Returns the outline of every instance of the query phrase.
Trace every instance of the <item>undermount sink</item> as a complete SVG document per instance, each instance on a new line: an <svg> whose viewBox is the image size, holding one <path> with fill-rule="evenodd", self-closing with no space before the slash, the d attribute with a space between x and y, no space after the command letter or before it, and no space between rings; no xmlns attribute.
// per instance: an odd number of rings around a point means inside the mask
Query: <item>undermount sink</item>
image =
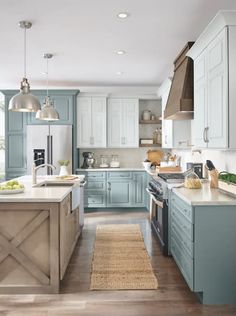
<svg viewBox="0 0 236 316"><path fill-rule="evenodd" d="M60 186L58 187L65 186L72 186L75 184L73 183L58 183L48 182L46 183L38 184L37 187L55 187Z"/></svg>

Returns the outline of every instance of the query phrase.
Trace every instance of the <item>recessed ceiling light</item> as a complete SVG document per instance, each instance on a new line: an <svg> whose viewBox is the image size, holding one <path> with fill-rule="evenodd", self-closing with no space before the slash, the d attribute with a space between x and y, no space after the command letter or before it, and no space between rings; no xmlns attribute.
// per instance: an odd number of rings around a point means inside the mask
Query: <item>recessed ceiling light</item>
<svg viewBox="0 0 236 316"><path fill-rule="evenodd" d="M123 72L121 71L117 71L116 74L119 75L119 76L123 74Z"/></svg>
<svg viewBox="0 0 236 316"><path fill-rule="evenodd" d="M126 12L121 12L117 14L117 17L121 19L124 19L130 16L130 14Z"/></svg>
<svg viewBox="0 0 236 316"><path fill-rule="evenodd" d="M118 53L116 54L120 55L124 55L126 52L124 50L120 50L116 52Z"/></svg>

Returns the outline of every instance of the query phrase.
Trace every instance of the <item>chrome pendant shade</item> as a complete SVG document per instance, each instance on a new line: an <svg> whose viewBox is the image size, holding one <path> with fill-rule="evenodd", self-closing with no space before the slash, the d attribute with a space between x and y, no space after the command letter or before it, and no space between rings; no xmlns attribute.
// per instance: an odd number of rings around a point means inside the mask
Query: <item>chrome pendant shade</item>
<svg viewBox="0 0 236 316"><path fill-rule="evenodd" d="M37 112L41 107L39 100L33 95L30 92L30 86L28 82L27 78L23 78L22 82L21 83L20 93L19 93L14 96L13 96L9 102L9 109L10 111L23 112Z"/></svg>
<svg viewBox="0 0 236 316"><path fill-rule="evenodd" d="M9 102L9 108L7 108L11 111L20 112L36 112L41 109L41 106L39 101L35 96L30 93L30 86L28 81L26 77L26 29L27 29L31 28L32 24L31 22L25 21L21 21L20 23L19 21L19 26L24 29L24 76L21 82L20 92L14 96L13 96Z"/></svg>
<svg viewBox="0 0 236 316"><path fill-rule="evenodd" d="M44 104L41 110L39 110L36 114L36 119L48 121L54 121L59 120L59 115L57 111L55 109L52 101L51 101L49 96L46 96Z"/></svg>
<svg viewBox="0 0 236 316"><path fill-rule="evenodd" d="M59 120L59 114L54 107L54 105L48 94L48 60L52 58L53 56L52 54L46 53L48 54L44 54L44 57L47 61L47 73L46 71L47 79L47 93L44 104L41 110L39 110L36 114L36 119L40 120L49 121L55 121Z"/></svg>

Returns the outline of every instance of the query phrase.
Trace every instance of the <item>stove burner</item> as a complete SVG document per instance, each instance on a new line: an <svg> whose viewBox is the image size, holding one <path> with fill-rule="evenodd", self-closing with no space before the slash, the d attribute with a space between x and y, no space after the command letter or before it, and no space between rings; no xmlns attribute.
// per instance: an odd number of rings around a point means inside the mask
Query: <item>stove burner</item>
<svg viewBox="0 0 236 316"><path fill-rule="evenodd" d="M182 182L184 179L184 175L181 173L161 173L157 175L159 176L158 177L162 179L167 182Z"/></svg>

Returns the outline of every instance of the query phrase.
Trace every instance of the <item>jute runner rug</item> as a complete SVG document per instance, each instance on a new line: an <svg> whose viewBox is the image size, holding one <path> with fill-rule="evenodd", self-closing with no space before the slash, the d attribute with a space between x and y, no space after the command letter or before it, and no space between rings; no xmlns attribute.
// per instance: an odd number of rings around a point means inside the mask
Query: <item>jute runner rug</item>
<svg viewBox="0 0 236 316"><path fill-rule="evenodd" d="M157 289L158 283L152 269L149 257L147 253L139 225L133 224L120 224L116 225L101 225L97 226L96 237L92 266L90 290L107 290L150 289Z"/></svg>

